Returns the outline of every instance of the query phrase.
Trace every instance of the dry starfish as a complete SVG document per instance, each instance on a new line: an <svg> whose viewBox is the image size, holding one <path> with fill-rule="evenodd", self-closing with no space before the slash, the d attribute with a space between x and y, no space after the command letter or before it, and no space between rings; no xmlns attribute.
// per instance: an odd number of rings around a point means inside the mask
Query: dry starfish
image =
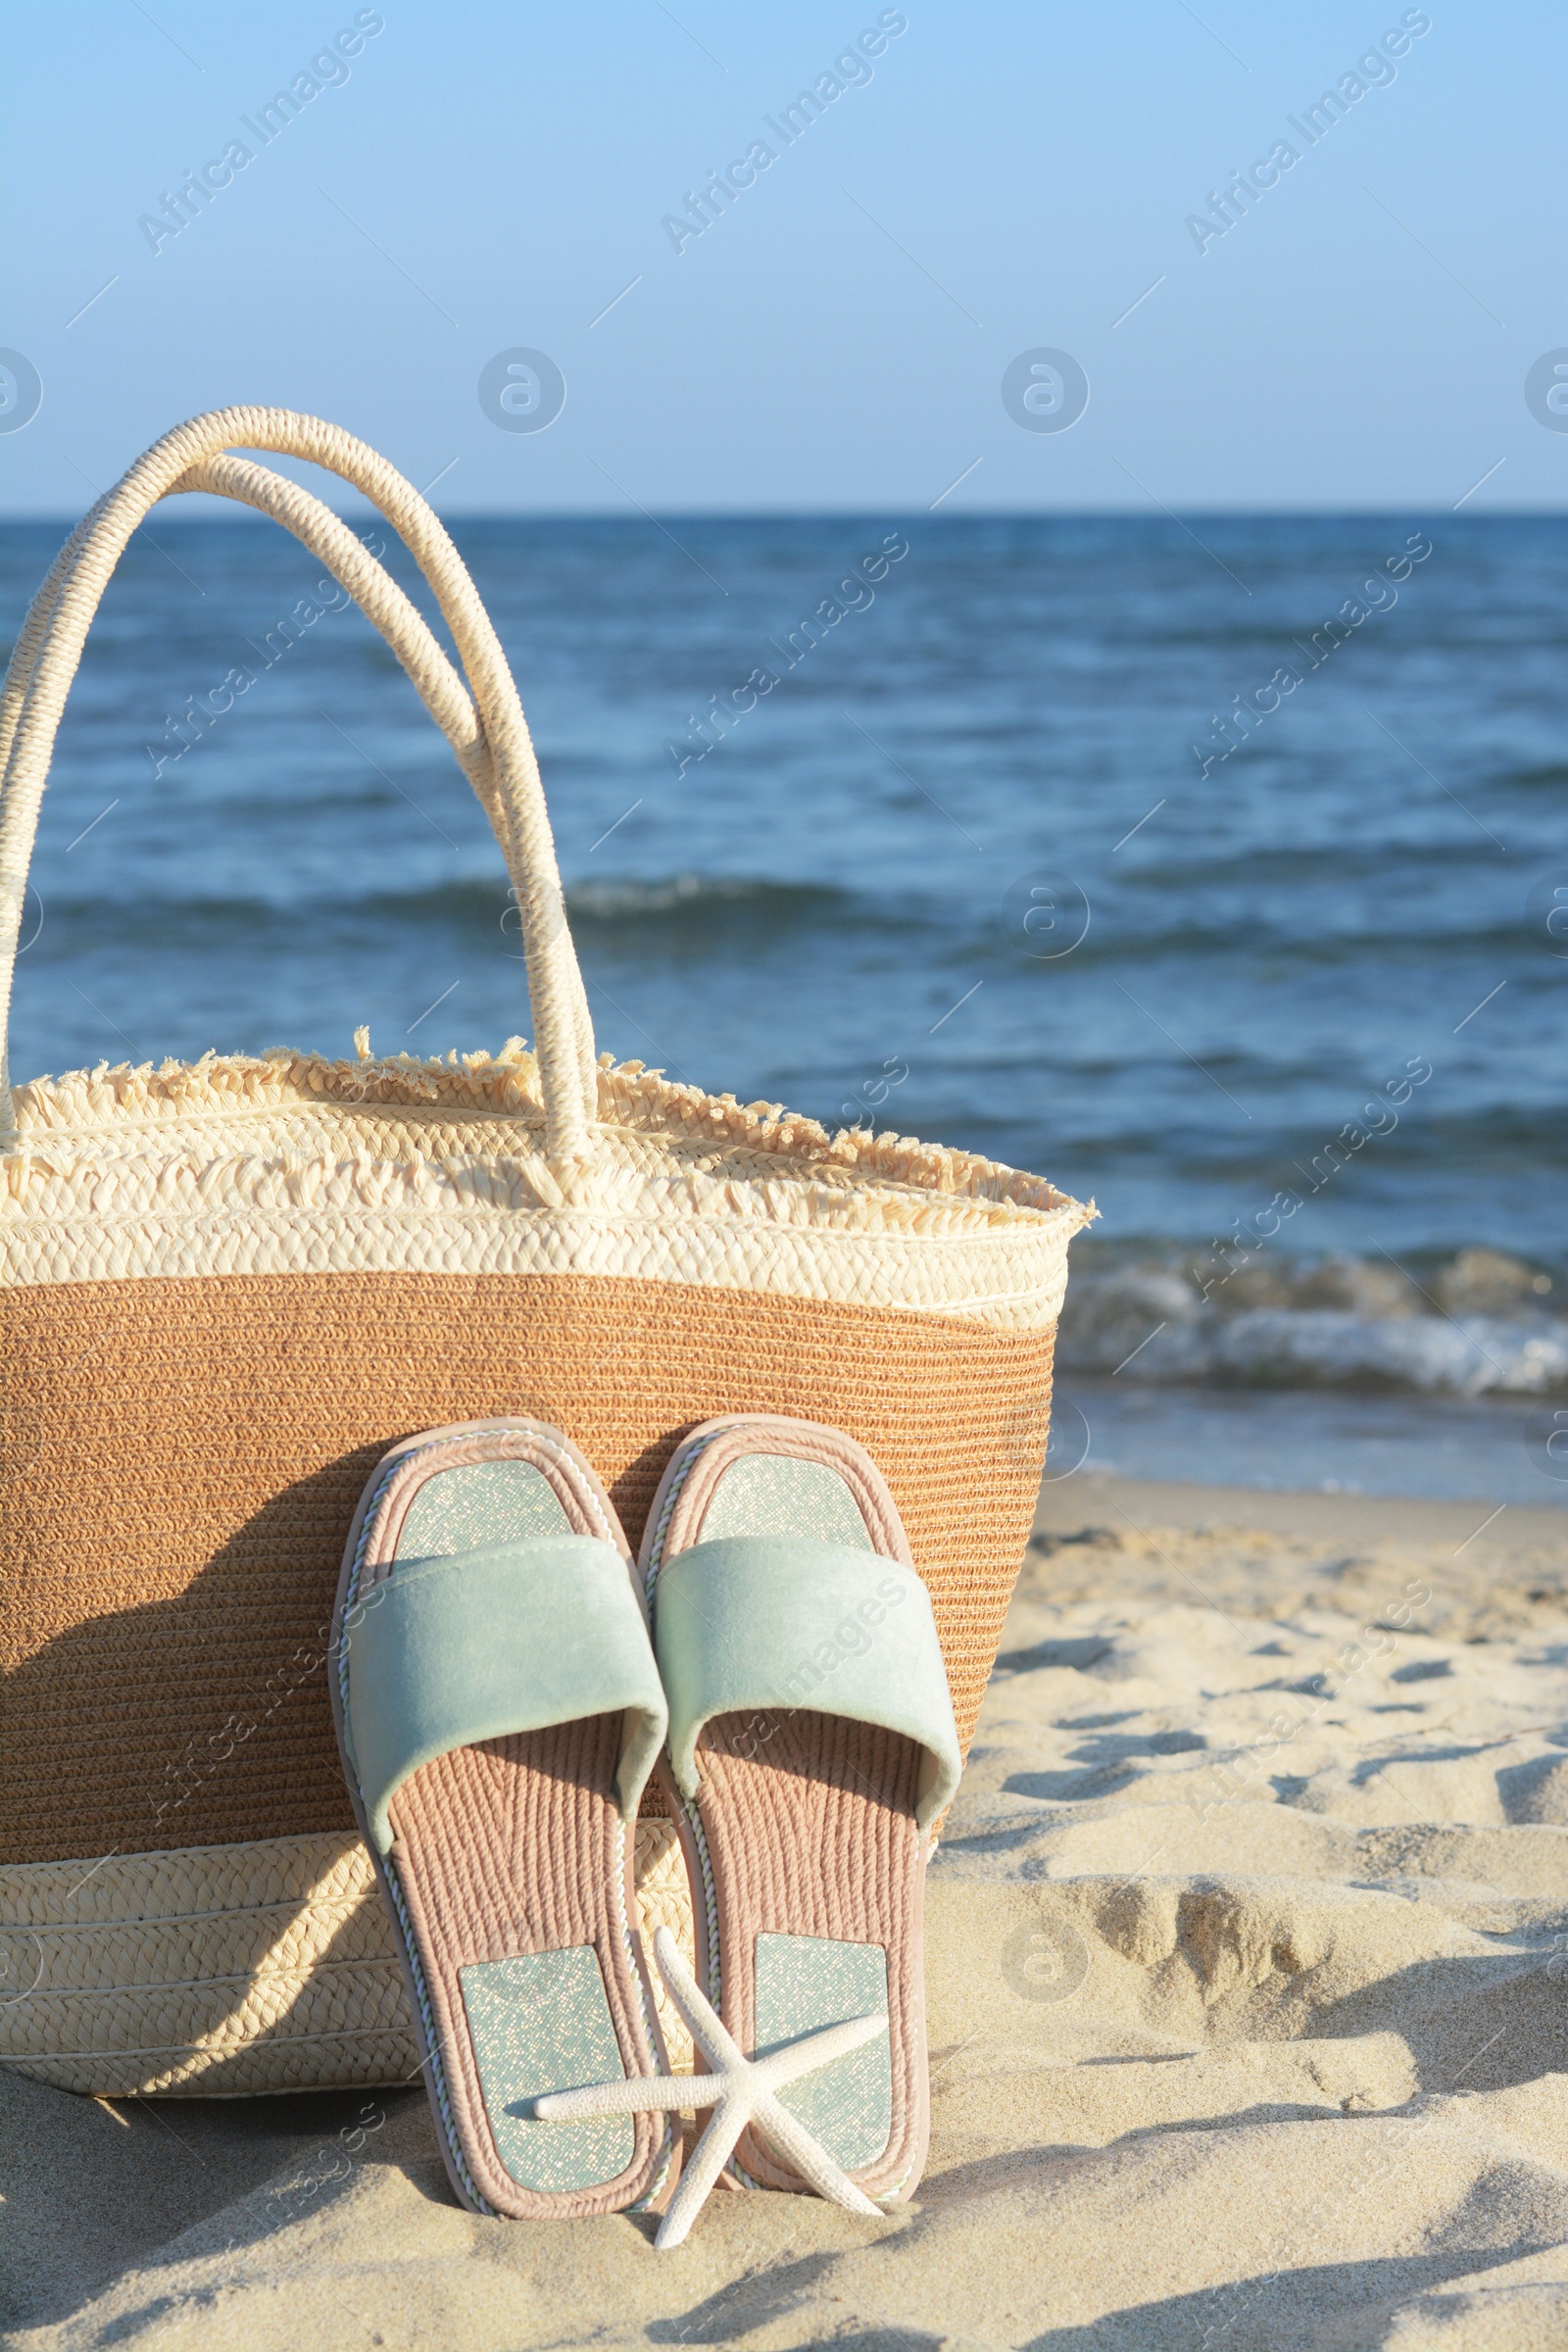
<svg viewBox="0 0 1568 2352"><path fill-rule="evenodd" d="M641 2077L539 2096L533 2108L539 2120L572 2121L648 2111L712 2110L711 2118L679 2183L654 2242L662 2251L682 2243L747 2125L751 2125L825 2198L856 2214L880 2219L881 2211L849 2179L775 2095L778 2088L865 2044L888 2029L885 2015L861 2016L811 2034L762 2058L747 2058L728 2033L683 1961L670 1930L661 1926L654 1937L655 1956L666 1987L711 2071L702 2076Z"/></svg>

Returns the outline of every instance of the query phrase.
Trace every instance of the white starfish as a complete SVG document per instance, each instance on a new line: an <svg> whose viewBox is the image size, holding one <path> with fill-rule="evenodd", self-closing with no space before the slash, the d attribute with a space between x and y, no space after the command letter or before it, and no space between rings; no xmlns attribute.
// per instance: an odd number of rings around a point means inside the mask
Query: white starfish
<svg viewBox="0 0 1568 2352"><path fill-rule="evenodd" d="M601 2116L651 2111L712 2110L711 2119L664 2215L655 2242L660 2251L683 2242L746 2127L751 2124L825 2198L856 2214L880 2219L881 2210L855 2185L775 2095L777 2088L825 2065L888 2031L884 2014L853 2019L809 2034L762 2059L748 2059L727 2032L687 1967L668 1929L661 1926L653 1938L656 1958L666 1987L711 2071L706 2075L637 2078L540 2096L533 2105L539 2120L579 2121Z"/></svg>

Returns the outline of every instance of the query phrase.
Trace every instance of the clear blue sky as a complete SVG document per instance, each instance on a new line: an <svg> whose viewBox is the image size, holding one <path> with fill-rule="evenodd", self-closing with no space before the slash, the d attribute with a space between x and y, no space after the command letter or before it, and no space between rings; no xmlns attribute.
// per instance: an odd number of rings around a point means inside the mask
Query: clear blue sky
<svg viewBox="0 0 1568 2352"><path fill-rule="evenodd" d="M910 1L901 13L867 0L570 0L570 5L285 0L265 10L168 0L86 0L50 8L4 7L7 263L0 341L37 368L43 400L26 428L0 434L0 503L8 514L73 514L167 426L205 407L255 400L323 413L378 445L449 511L890 511L959 510L1409 508L1446 512L1491 469L1465 510L1559 507L1568 477L1568 435L1536 421L1523 392L1530 364L1568 340L1561 100L1568 78L1568 12L1551 0L1312 0ZM1001 398L1008 363L1040 347L1068 352L1090 379L1088 411L1069 431L1022 430ZM485 363L518 346L547 353L566 381L565 407L546 431L502 431L477 398ZM383 26L266 143L244 123L368 15ZM788 145L772 121L890 14L907 24ZM1312 144L1290 123L1404 24L1431 23ZM664 218L760 141L776 153L710 226L675 243ZM1187 219L1284 141L1300 155L1200 250ZM175 234L138 225L210 162L232 174ZM221 165L230 141L254 150L243 169Z"/></svg>

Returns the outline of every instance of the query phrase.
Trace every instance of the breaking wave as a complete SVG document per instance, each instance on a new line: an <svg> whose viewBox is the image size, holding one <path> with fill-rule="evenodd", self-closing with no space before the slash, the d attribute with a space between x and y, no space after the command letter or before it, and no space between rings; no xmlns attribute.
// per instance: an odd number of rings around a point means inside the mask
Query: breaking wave
<svg viewBox="0 0 1568 2352"><path fill-rule="evenodd" d="M608 929L635 926L641 932L710 928L717 919L741 923L748 932L789 930L813 923L841 920L853 903L851 894L829 884L796 884L748 878L717 877L686 873L663 879L614 879L566 886L567 913L574 926Z"/></svg>
<svg viewBox="0 0 1568 2352"><path fill-rule="evenodd" d="M1139 1382L1279 1388L1362 1388L1471 1396L1568 1393L1568 1287L1556 1273L1494 1250L1471 1249L1415 1271L1379 1260L1341 1256L1232 1269L1171 1253L1074 1270L1058 1337L1061 1369Z"/></svg>

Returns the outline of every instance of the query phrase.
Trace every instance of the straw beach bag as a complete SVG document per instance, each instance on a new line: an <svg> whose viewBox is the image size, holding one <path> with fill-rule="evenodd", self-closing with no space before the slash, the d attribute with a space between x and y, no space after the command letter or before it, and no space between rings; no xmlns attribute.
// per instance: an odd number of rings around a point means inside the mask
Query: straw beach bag
<svg viewBox="0 0 1568 2352"><path fill-rule="evenodd" d="M56 728L100 596L132 531L160 497L198 490L241 500L293 529L377 625L446 735L494 826L522 914L535 1051L384 1060L273 1054L40 1077L0 1093L0 2058L48 2082L94 2093L258 2091L410 2080L417 2063L394 1953L337 1761L323 1663L344 1534L370 1467L405 1435L490 1414L537 1416L568 1433L608 1486L632 1545L680 1434L720 1412L780 1412L833 1425L866 1446L888 1479L933 1601L962 1739L969 1737L1036 1499L1068 1240L1092 1213L1035 1177L893 1135L843 1132L597 1058L533 751L501 647L440 520L391 466L335 426L285 411L237 408L182 424L141 458L74 533L27 614L0 704L0 1014L8 1007L28 863ZM460 651L462 678L403 592L326 506L231 448L307 457L361 490L408 542ZM651 1863L672 1842L659 1821L639 1828Z"/></svg>

